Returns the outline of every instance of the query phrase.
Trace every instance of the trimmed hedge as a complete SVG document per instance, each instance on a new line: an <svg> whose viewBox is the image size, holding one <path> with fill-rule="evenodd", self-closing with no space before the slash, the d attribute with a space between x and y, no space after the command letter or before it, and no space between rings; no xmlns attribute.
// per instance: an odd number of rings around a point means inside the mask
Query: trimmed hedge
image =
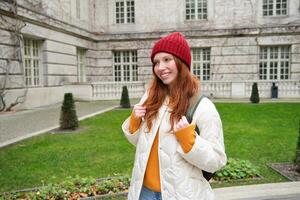
<svg viewBox="0 0 300 200"><path fill-rule="evenodd" d="M65 129L70 129L75 130L79 126L77 114L76 113L75 104L72 93L65 93L64 96L63 104L62 104L60 116L60 129L64 130Z"/></svg>
<svg viewBox="0 0 300 200"><path fill-rule="evenodd" d="M250 100L252 103L259 103L260 100L259 95L257 84L258 83L253 83L252 88L252 90Z"/></svg>
<svg viewBox="0 0 300 200"><path fill-rule="evenodd" d="M129 97L127 86L123 86L122 91L122 93L120 102L120 106L123 108L129 108L131 107Z"/></svg>

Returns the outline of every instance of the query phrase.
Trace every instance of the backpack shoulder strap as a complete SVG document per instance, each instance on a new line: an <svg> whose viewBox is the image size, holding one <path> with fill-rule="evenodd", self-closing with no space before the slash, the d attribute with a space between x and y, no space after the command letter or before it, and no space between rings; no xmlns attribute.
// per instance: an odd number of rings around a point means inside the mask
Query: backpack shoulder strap
<svg viewBox="0 0 300 200"><path fill-rule="evenodd" d="M197 100L196 103L195 103L189 107L187 112L186 115L188 122L191 123L192 121L193 116L198 106L201 101L205 96L203 95L199 95ZM203 176L208 182L214 175L214 173L209 172L202 170ZM195 132L196 131L199 136L200 134L200 133L199 129L196 124Z"/></svg>
<svg viewBox="0 0 300 200"><path fill-rule="evenodd" d="M205 96L203 95L199 95L196 102L188 108L188 110L186 114L187 119L189 123L191 123L193 118L193 116L198 106L201 101Z"/></svg>

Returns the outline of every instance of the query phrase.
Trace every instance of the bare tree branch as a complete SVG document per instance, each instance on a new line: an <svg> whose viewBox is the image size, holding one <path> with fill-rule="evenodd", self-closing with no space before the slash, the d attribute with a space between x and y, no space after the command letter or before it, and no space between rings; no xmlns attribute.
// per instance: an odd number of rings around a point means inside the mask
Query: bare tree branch
<svg viewBox="0 0 300 200"><path fill-rule="evenodd" d="M4 73L4 77L0 85L0 111L10 111L14 107L24 101L27 94L27 87L24 87L24 83L20 83L12 80L11 78L14 73L15 67L12 67L12 59L17 59L21 73L23 70L23 58L22 53L23 45L23 37L21 31L26 25L18 14L18 7L17 0L5 0L2 2L5 7L1 9L8 10L13 15L13 19L10 20L2 15L0 15L0 25L10 33L10 37L13 42L14 40L14 45L9 45L14 48L11 52L9 49L5 52L1 51L1 57L4 57L6 62L5 64L0 66L0 68ZM14 101L13 100L7 108L7 103L5 97L8 93L12 83L16 85L21 85L24 89L23 94L16 97Z"/></svg>

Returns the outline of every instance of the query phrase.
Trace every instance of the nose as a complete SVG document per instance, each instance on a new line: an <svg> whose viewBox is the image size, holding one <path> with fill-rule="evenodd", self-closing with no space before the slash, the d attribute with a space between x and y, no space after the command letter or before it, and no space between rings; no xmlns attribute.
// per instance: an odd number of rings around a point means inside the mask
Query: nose
<svg viewBox="0 0 300 200"><path fill-rule="evenodd" d="M158 62L156 66L158 70L162 70L165 69L165 66L163 62L159 62L159 64Z"/></svg>

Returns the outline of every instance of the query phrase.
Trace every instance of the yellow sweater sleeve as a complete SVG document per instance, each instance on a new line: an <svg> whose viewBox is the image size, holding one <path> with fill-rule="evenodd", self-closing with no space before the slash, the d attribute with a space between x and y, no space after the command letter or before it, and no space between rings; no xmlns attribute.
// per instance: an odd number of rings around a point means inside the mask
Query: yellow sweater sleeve
<svg viewBox="0 0 300 200"><path fill-rule="evenodd" d="M129 132L132 134L138 130L140 126L142 121L141 118L139 118L135 117L133 112L132 112L130 117L129 128Z"/></svg>
<svg viewBox="0 0 300 200"><path fill-rule="evenodd" d="M195 142L196 135L195 134L195 129L196 125L194 124L192 124L175 132L175 135L181 146L184 152L187 153L191 150Z"/></svg>

